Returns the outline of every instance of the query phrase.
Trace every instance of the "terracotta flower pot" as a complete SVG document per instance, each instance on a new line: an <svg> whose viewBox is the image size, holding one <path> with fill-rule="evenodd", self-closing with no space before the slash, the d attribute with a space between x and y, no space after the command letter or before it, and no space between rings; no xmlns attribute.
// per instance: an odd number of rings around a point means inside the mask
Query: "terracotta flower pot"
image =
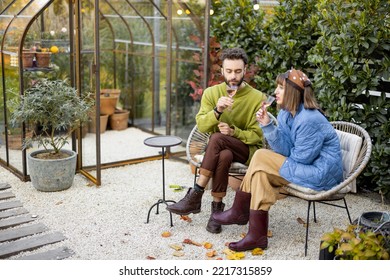
<svg viewBox="0 0 390 280"><path fill-rule="evenodd" d="M121 90L119 89L101 89L100 94L106 96L117 97L119 101L120 93L121 95Z"/></svg>
<svg viewBox="0 0 390 280"><path fill-rule="evenodd" d="M22 62L23 68L32 68L33 66L33 61L35 54L35 52L31 51L23 51L22 56Z"/></svg>
<svg viewBox="0 0 390 280"><path fill-rule="evenodd" d="M108 121L108 115L100 115L100 132L101 134L105 132L107 127ZM96 133L96 123L94 118L92 116L89 131L92 133Z"/></svg>
<svg viewBox="0 0 390 280"><path fill-rule="evenodd" d="M42 68L48 68L50 64L51 52L36 52L35 57L36 55L36 59L37 67Z"/></svg>
<svg viewBox="0 0 390 280"><path fill-rule="evenodd" d="M116 110L114 114L110 115L109 119L110 125L110 127L114 130L123 130L127 128L128 128L129 111L125 110Z"/></svg>
<svg viewBox="0 0 390 280"><path fill-rule="evenodd" d="M100 114L103 115L110 115L114 114L115 111L118 98L116 97L107 96L101 95L100 98Z"/></svg>

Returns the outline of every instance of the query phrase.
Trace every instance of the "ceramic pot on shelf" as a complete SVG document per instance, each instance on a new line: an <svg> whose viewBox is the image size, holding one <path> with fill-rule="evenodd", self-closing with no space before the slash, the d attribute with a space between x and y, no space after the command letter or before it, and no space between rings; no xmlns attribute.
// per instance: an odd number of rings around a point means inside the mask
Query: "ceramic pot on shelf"
<svg viewBox="0 0 390 280"><path fill-rule="evenodd" d="M22 54L22 64L24 69L28 68L32 68L33 66L33 62L35 54L35 52L33 51L23 51Z"/></svg>
<svg viewBox="0 0 390 280"><path fill-rule="evenodd" d="M38 68L48 68L50 64L51 52L36 52L35 56L36 58L36 63Z"/></svg>

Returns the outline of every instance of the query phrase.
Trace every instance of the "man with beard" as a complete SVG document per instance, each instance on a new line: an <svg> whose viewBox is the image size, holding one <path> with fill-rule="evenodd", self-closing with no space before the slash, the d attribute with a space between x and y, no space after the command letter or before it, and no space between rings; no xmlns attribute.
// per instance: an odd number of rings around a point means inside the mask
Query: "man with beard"
<svg viewBox="0 0 390 280"><path fill-rule="evenodd" d="M195 214L201 212L201 201L205 188L211 178L212 184L211 194L213 198L210 218L205 229L212 233L221 233L221 225L211 219L211 214L223 211L225 204L221 201L226 195L229 173L229 168L232 162L240 162L248 165L253 154L262 145L262 132L257 123L255 114L266 97L263 93L255 89L244 81L248 58L244 50L240 48L224 49L220 57L222 64L221 72L226 82L207 88L203 93L200 110L196 116L196 123L200 131L212 133L209 140L200 169L200 175L193 188L189 188L185 197L178 202L167 207L170 212L181 215Z"/></svg>

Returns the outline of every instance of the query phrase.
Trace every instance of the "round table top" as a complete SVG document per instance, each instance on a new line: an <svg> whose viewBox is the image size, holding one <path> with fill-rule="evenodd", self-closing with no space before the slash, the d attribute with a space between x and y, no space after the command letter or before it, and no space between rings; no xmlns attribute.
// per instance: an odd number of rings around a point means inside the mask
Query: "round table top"
<svg viewBox="0 0 390 280"><path fill-rule="evenodd" d="M153 136L148 138L144 140L144 144L148 146L155 147L170 147L178 145L182 143L182 139L180 137L168 135L159 135L157 136Z"/></svg>

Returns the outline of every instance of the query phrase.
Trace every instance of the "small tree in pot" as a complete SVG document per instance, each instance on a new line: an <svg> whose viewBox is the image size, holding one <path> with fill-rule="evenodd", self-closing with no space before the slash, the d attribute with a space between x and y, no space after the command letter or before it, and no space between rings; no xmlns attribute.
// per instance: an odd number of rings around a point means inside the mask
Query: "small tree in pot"
<svg viewBox="0 0 390 280"><path fill-rule="evenodd" d="M11 124L15 125L21 122L39 126L41 133L34 133L32 138L27 138L24 144L24 148L28 147L31 143L36 142L39 148L43 146L43 150L35 151L28 155L28 165L31 179L33 186L39 190L46 191L54 191L66 189L72 185L74 177L77 156L76 152L63 149L64 145L68 142L70 135L84 123L88 121L88 114L94 104L93 98L89 94L83 97L78 95L77 90L67 84L67 81L42 79L36 82L32 87L28 88L20 98L20 101L12 102L13 112L11 116ZM52 170L58 160L64 161L59 163L60 170ZM67 171L64 170L66 161L69 161L70 166ZM65 175L71 178L56 178L56 174L61 175ZM47 179L44 175L48 175Z"/></svg>

